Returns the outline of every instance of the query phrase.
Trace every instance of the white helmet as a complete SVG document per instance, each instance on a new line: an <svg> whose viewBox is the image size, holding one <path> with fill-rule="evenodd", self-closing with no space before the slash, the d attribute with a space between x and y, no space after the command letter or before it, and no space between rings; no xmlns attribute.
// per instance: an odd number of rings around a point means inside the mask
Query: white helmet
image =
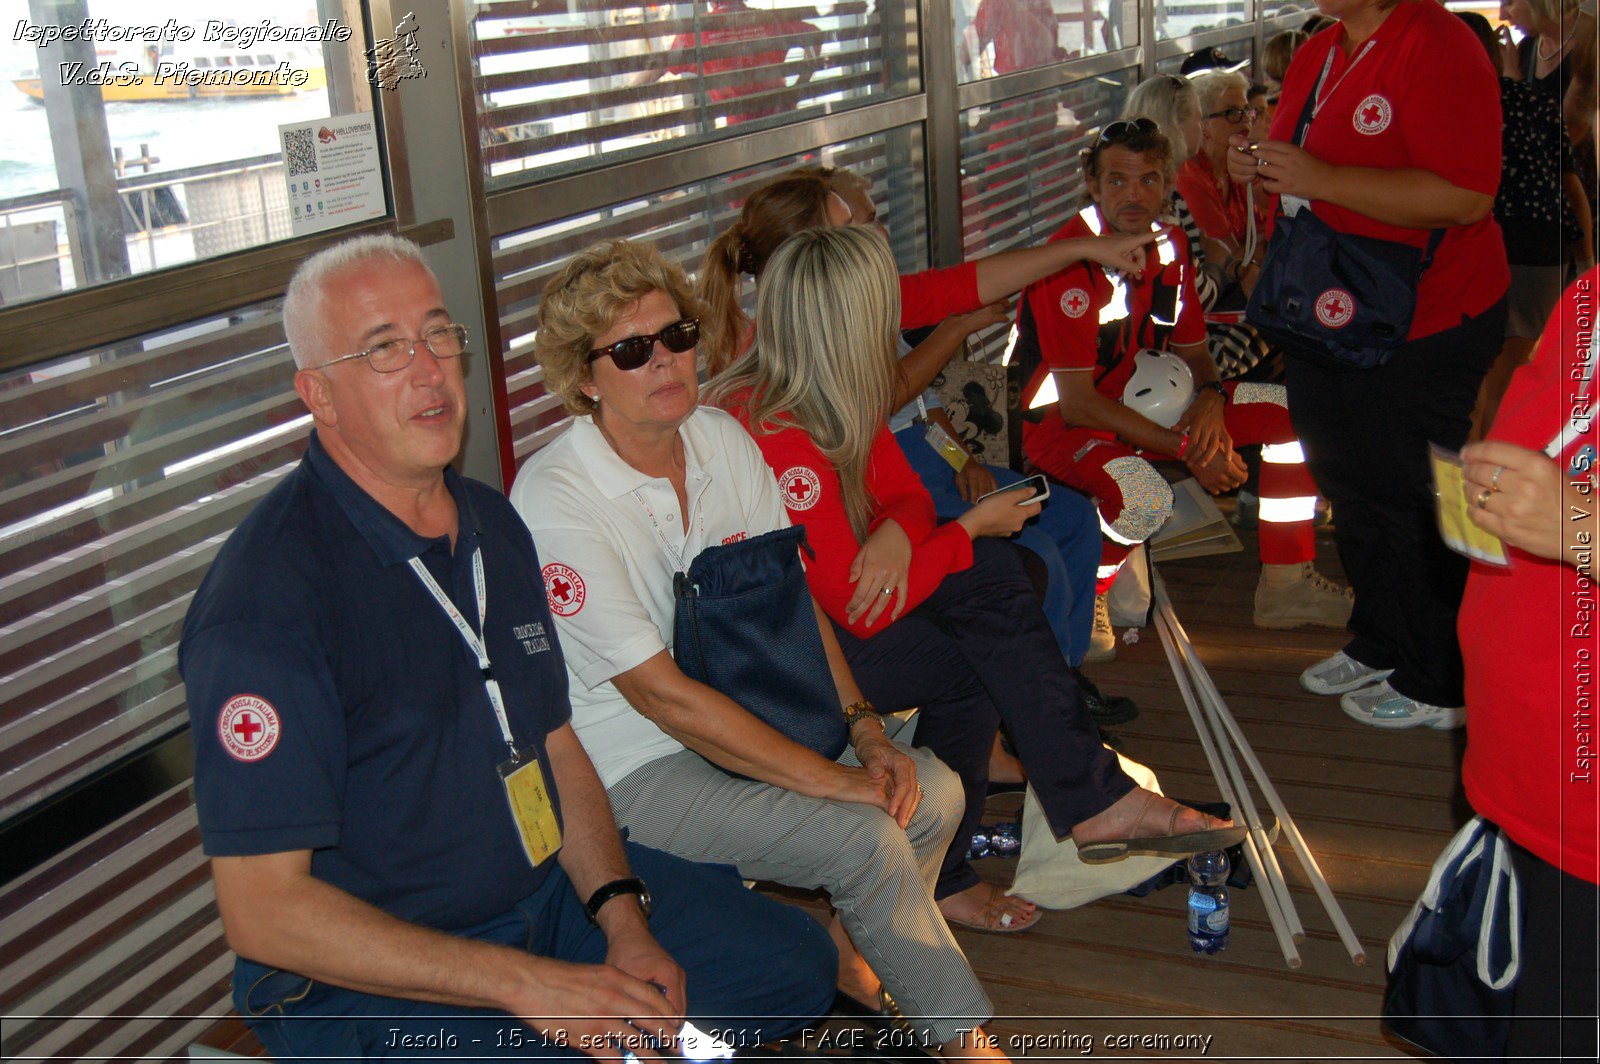
<svg viewBox="0 0 1600 1064"><path fill-rule="evenodd" d="M1191 371L1183 359L1169 352L1144 349L1135 354L1135 370L1125 386L1122 400L1124 404L1163 428L1170 428L1177 423L1192 402L1195 390Z"/></svg>

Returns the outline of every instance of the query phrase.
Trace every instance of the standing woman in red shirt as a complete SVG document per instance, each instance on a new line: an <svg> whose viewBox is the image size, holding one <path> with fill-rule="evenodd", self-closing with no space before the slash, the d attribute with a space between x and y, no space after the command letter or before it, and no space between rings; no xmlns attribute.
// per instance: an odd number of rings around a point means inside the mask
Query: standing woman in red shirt
<svg viewBox="0 0 1600 1064"><path fill-rule="evenodd" d="M1316 694L1342 694L1341 707L1352 718L1380 728L1459 727L1463 720L1462 664L1454 626L1468 564L1442 544L1435 529L1428 444L1459 450L1465 440L1480 381L1502 344L1509 273L1500 232L1490 213L1501 170L1501 121L1497 75L1471 31L1434 0L1318 0L1319 11L1338 20L1294 54L1269 141L1253 146L1243 134L1234 136L1228 158L1231 179L1281 197L1283 211L1309 210L1337 231L1424 247L1435 227L1445 235L1418 284L1415 315L1406 341L1386 364L1374 369L1335 369L1288 349L1288 406L1312 473L1336 513L1336 541L1355 596L1351 640L1342 651L1306 670L1301 683ZM1309 100L1313 117L1302 147L1292 143L1296 125Z"/></svg>

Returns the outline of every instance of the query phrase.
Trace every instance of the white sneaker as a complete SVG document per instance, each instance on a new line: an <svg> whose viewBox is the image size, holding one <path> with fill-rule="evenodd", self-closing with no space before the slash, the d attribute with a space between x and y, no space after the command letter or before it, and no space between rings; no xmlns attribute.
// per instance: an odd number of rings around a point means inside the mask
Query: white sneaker
<svg viewBox="0 0 1600 1064"><path fill-rule="evenodd" d="M1393 669L1375 669L1360 662L1340 650L1328 658L1309 667L1301 674L1300 681L1302 688L1312 693L1322 695L1340 694L1373 684L1386 679L1392 673Z"/></svg>
<svg viewBox="0 0 1600 1064"><path fill-rule="evenodd" d="M1465 712L1463 707L1441 707L1414 700L1394 690L1387 681L1347 693L1341 699L1341 708L1348 716L1371 726L1388 729L1404 729L1425 726L1439 730L1447 730L1462 727L1465 722Z"/></svg>
<svg viewBox="0 0 1600 1064"><path fill-rule="evenodd" d="M1311 561L1296 566L1264 566L1254 599L1254 624L1258 627L1273 629L1294 629L1308 624L1343 629L1348 623L1354 602L1352 589L1330 580L1316 571ZM1285 575L1291 576L1290 583L1271 583L1272 578L1280 579Z"/></svg>
<svg viewBox="0 0 1600 1064"><path fill-rule="evenodd" d="M1115 632L1110 620L1106 595L1097 595L1095 599L1093 625L1089 647L1083 659L1083 664L1093 664L1109 662L1116 658L1117 652Z"/></svg>

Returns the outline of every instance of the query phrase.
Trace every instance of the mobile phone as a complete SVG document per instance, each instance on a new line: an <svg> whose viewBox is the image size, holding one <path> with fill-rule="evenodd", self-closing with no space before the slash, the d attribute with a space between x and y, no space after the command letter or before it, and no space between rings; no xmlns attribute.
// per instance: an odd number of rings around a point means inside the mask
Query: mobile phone
<svg viewBox="0 0 1600 1064"><path fill-rule="evenodd" d="M1016 505L1030 505L1034 503L1043 503L1049 496L1049 482L1045 476L1036 474L1010 485L998 488L979 497L974 503L978 503L991 496L1005 492L1031 488L1036 493L1031 497L1021 501Z"/></svg>

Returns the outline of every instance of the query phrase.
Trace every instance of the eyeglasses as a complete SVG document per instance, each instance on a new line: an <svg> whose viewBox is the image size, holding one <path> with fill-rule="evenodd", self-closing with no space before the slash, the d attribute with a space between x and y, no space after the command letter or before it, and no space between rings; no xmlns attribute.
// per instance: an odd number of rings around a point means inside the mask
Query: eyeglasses
<svg viewBox="0 0 1600 1064"><path fill-rule="evenodd" d="M624 371L633 371L646 365L652 358L655 343L659 341L671 353L684 353L695 347L699 338L699 321L695 318L684 318L670 324L653 334L628 337L601 348L593 349L588 353L588 363L609 355L617 368Z"/></svg>
<svg viewBox="0 0 1600 1064"><path fill-rule="evenodd" d="M1146 116L1129 119L1122 119L1109 123L1103 127L1096 145L1113 144L1130 138L1137 133L1150 134L1159 131L1159 124Z"/></svg>
<svg viewBox="0 0 1600 1064"><path fill-rule="evenodd" d="M1237 125L1247 120L1254 121L1261 113L1260 108L1248 107L1239 107L1235 106L1205 115L1207 119L1223 118L1229 125Z"/></svg>
<svg viewBox="0 0 1600 1064"><path fill-rule="evenodd" d="M468 331L465 325L452 323L427 330L421 337L414 339L394 339L382 342L364 351L339 357L309 368L320 370L341 362L357 359L366 359L369 366L378 373L392 373L405 369L413 361L416 345L420 343L437 359L444 360L456 358L464 354Z"/></svg>

